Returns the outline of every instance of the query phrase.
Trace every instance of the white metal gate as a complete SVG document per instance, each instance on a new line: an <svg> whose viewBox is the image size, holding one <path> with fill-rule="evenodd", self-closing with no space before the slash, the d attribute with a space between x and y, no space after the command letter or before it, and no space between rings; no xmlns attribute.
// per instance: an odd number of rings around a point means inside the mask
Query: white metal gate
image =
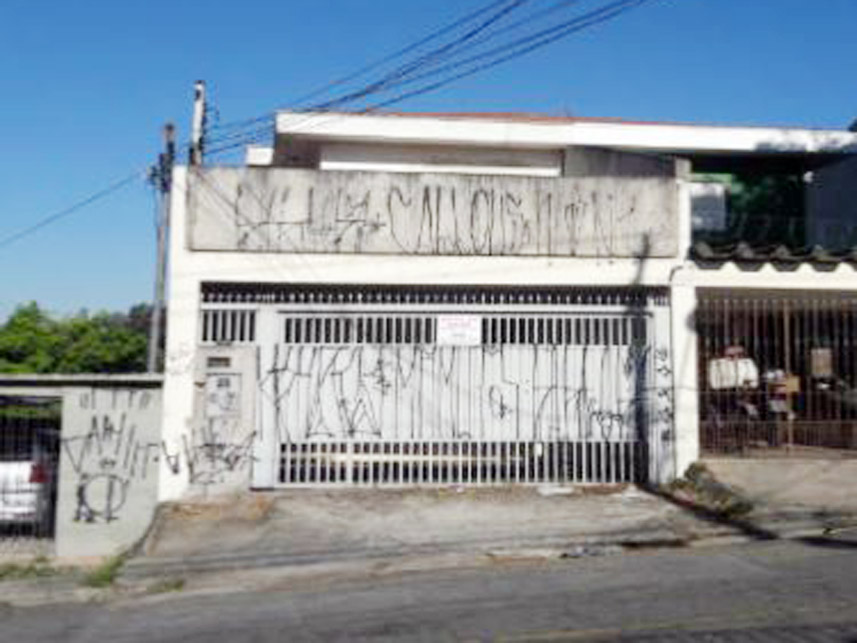
<svg viewBox="0 0 857 643"><path fill-rule="evenodd" d="M444 296L342 294L299 294L280 299L272 327L277 340L262 346L260 377L261 432L272 435L274 485L366 484L371 485L631 482L648 478L654 328L650 295L629 292L598 293L567 290L540 297L537 291L478 294L463 289Z"/></svg>

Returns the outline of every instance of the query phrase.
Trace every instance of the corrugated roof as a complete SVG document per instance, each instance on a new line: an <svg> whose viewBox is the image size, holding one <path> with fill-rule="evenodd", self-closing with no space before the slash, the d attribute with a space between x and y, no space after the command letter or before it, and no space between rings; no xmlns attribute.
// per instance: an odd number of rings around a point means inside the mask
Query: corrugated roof
<svg viewBox="0 0 857 643"><path fill-rule="evenodd" d="M781 270L795 269L803 264L809 264L819 270L832 269L843 263L849 263L857 268L857 247L837 249L826 248L818 245L804 248L789 248L783 245L769 246L754 246L746 242L713 245L703 241L696 241L691 248L691 258L702 268L715 269L728 262L732 262L740 267L755 268L765 264L770 264Z"/></svg>

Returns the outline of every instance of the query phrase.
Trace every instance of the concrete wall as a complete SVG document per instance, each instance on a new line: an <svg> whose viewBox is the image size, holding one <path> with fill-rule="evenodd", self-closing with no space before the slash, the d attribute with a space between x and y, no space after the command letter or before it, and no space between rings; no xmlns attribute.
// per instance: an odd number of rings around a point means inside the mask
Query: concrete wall
<svg viewBox="0 0 857 643"><path fill-rule="evenodd" d="M616 153L576 151L574 155L586 161L591 153L598 158L589 164L599 166L605 156L613 163L598 174L576 166L582 173L570 178L551 178L448 174L408 174L385 172L325 172L291 169L201 169L190 174L189 247L197 251L408 254L413 255L529 255L596 257L672 257L677 255L678 199L673 162Z"/></svg>
<svg viewBox="0 0 857 643"><path fill-rule="evenodd" d="M62 558L98 557L114 555L125 550L139 540L149 527L156 507L160 463L171 461L172 455L164 450L161 438L162 402L162 377L155 375L17 375L0 375L0 395L30 398L48 398L60 401L62 410L56 475L57 493L55 512L55 553Z"/></svg>
<svg viewBox="0 0 857 643"><path fill-rule="evenodd" d="M150 525L157 503L159 461L169 458L161 449L161 390L157 388L140 388L132 386L90 386L86 387L64 387L56 528L56 555L64 557L104 556L119 553L139 540Z"/></svg>
<svg viewBox="0 0 857 643"><path fill-rule="evenodd" d="M679 167L674 160L668 157L625 152L607 149L587 147L570 147L565 149L563 163L563 175L570 177L608 177L627 180L648 178L655 179L668 177L673 179L678 172L687 172L684 166Z"/></svg>
<svg viewBox="0 0 857 643"><path fill-rule="evenodd" d="M807 230L809 245L820 245L830 248L849 248L857 246L857 155L848 159L826 166L814 172L812 181L807 187L807 209L808 225Z"/></svg>

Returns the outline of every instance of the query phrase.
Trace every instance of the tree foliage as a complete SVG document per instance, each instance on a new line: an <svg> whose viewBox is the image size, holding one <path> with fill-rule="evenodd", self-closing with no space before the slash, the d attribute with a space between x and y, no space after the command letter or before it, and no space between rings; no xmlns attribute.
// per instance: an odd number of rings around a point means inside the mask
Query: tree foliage
<svg viewBox="0 0 857 643"><path fill-rule="evenodd" d="M145 304L136 305L126 313L114 313L100 312L93 314L83 311L70 317L56 318L48 314L33 301L17 308L0 328L0 373L122 373L143 372L146 367L147 337L151 307Z"/></svg>
<svg viewBox="0 0 857 643"><path fill-rule="evenodd" d="M738 175L730 188L729 207L732 217L731 225L735 237L753 244L782 245L789 247L802 247L806 240L806 222L804 200L804 186L802 178L797 175L749 175Z"/></svg>
<svg viewBox="0 0 857 643"><path fill-rule="evenodd" d="M754 246L769 246L783 245L791 249L801 249L806 243L806 232L805 189L802 176L797 174L738 173L734 174L701 174L696 176L702 180L722 183L727 186L728 200L727 204L728 216L725 230L696 230L693 239L716 244L732 244L742 241Z"/></svg>

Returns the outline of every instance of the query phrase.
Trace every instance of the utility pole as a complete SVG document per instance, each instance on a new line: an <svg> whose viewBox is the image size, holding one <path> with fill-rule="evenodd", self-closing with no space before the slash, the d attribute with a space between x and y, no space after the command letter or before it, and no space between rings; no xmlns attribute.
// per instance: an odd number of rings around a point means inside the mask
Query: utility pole
<svg viewBox="0 0 857 643"><path fill-rule="evenodd" d="M157 219L157 254L154 299L150 325L147 367L149 373L159 372L159 347L161 340L161 333L165 293L167 240L168 236L173 167L175 160L175 128L170 122L163 127L164 150L159 156L158 163L150 169L150 181L158 194Z"/></svg>

